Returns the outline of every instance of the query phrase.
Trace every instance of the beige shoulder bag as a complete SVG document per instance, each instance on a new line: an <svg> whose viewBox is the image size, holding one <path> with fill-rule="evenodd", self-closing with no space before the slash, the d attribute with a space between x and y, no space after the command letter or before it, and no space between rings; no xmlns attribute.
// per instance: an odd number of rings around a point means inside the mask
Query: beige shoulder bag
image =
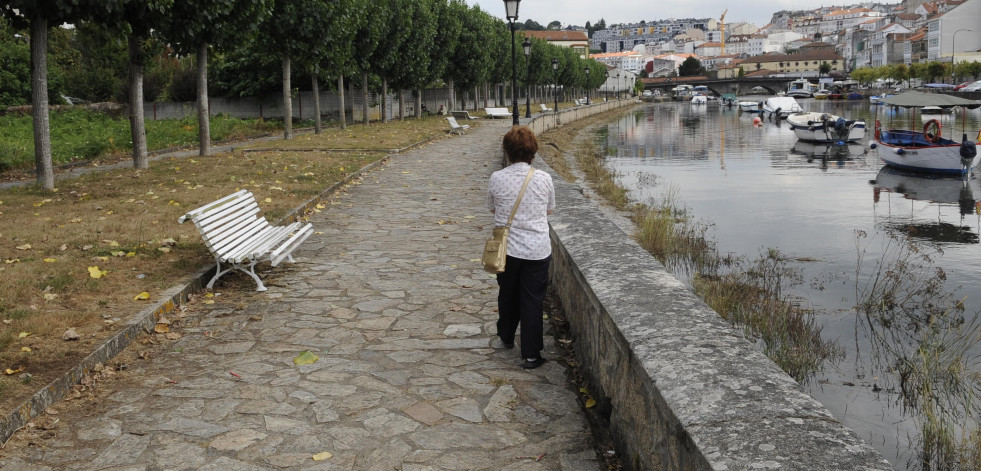
<svg viewBox="0 0 981 471"><path fill-rule="evenodd" d="M505 272L507 240L509 233L509 229L527 187L534 173L534 168L531 168L528 173L521 188L505 226L494 227L492 235L486 242L481 260L485 271L495 274Z"/></svg>

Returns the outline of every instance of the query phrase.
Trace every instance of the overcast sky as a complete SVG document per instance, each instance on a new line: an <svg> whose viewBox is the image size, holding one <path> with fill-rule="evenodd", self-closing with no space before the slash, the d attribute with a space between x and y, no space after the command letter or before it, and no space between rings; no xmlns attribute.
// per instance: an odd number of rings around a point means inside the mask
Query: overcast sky
<svg viewBox="0 0 981 471"><path fill-rule="evenodd" d="M782 10L804 10L818 8L825 5L842 5L846 2L823 2L816 0L745 0L734 2L730 0L686 0L664 1L625 0L522 0L519 5L519 23L531 18L544 26L557 19L563 26L572 25L584 26L588 20L592 25L604 18L607 24L626 23L675 18L718 18L728 8L725 20L727 24L742 21L746 21L761 27L768 23L773 13ZM494 16L505 19L504 0L466 0L469 5L479 5L482 10ZM898 3L890 0L881 3Z"/></svg>

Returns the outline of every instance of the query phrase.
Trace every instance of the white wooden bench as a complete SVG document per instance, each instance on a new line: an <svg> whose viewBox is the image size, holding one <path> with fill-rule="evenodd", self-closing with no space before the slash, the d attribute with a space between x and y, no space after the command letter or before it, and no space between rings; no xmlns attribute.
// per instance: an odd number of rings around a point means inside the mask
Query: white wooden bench
<svg viewBox="0 0 981 471"><path fill-rule="evenodd" d="M547 107L545 104L540 104L541 110L543 112L553 111L552 110L552 109Z"/></svg>
<svg viewBox="0 0 981 471"><path fill-rule="evenodd" d="M457 119L461 119L474 120L477 118L475 117L470 115L468 111L464 110L460 110L456 111L452 111L450 112L453 117Z"/></svg>
<svg viewBox="0 0 981 471"><path fill-rule="evenodd" d="M469 129L471 125L460 125L456 120L456 118L451 116L446 118L450 125L450 133L465 134L467 129Z"/></svg>
<svg viewBox="0 0 981 471"><path fill-rule="evenodd" d="M215 275L207 285L210 290L219 277L232 270L239 270L251 276L257 284L257 291L263 291L267 289L254 271L256 264L269 260L274 267L284 260L294 263L291 253L313 233L313 224L297 222L284 226L272 226L265 218L258 215L259 209L254 195L249 190L241 190L232 194L190 211L177 220L182 223L189 219L195 224L205 243L215 258L217 266Z"/></svg>
<svg viewBox="0 0 981 471"><path fill-rule="evenodd" d="M489 118L507 118L512 116L511 111L507 108L484 108L485 112Z"/></svg>

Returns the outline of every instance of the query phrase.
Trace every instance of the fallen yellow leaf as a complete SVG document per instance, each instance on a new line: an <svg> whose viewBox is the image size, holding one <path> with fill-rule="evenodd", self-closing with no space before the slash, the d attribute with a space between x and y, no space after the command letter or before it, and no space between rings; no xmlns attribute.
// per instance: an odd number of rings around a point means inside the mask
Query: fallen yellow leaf
<svg viewBox="0 0 981 471"><path fill-rule="evenodd" d="M320 461L328 459L332 457L332 453L328 452L323 452L321 453L313 454L312 459L316 461Z"/></svg>
<svg viewBox="0 0 981 471"><path fill-rule="evenodd" d="M155 325L154 331L158 333L165 333L169 332L169 325L165 324L161 324L159 323Z"/></svg>
<svg viewBox="0 0 981 471"><path fill-rule="evenodd" d="M42 260L47 263L53 263L57 261L56 259L52 258L46 258Z"/></svg>
<svg viewBox="0 0 981 471"><path fill-rule="evenodd" d="M21 332L18 337L19 338L24 338L29 336L32 334L29 332Z"/></svg>
<svg viewBox="0 0 981 471"><path fill-rule="evenodd" d="M54 293L45 293L43 296L44 299L50 301L52 301L58 297L58 295Z"/></svg>
<svg viewBox="0 0 981 471"><path fill-rule="evenodd" d="M100 270L98 266L91 266L93 267L88 267L88 270L91 278L99 279L100 278L108 273L108 271L106 270Z"/></svg>
<svg viewBox="0 0 981 471"><path fill-rule="evenodd" d="M297 366L309 364L316 362L319 358L318 356L308 351L304 351L294 358L294 362Z"/></svg>
<svg viewBox="0 0 981 471"><path fill-rule="evenodd" d="M23 371L23 367L17 367L19 368L15 370L7 368L4 372L4 374L8 375L12 375L20 372Z"/></svg>
<svg viewBox="0 0 981 471"><path fill-rule="evenodd" d="M266 198L265 197L264 202L269 203L273 202L271 198Z"/></svg>
<svg viewBox="0 0 981 471"><path fill-rule="evenodd" d="M150 294L149 293L144 291L140 293L134 297L134 300L145 300L150 298Z"/></svg>
<svg viewBox="0 0 981 471"><path fill-rule="evenodd" d="M595 399L591 398L588 398L585 403L585 407L587 408L591 408L595 406L597 404L596 403Z"/></svg>
<svg viewBox="0 0 981 471"><path fill-rule="evenodd" d="M31 244L25 244L15 247L20 250L29 250L32 248Z"/></svg>
<svg viewBox="0 0 981 471"><path fill-rule="evenodd" d="M30 348L25 346L26 347L22 347L21 351L24 352L31 352L31 350Z"/></svg>
<svg viewBox="0 0 981 471"><path fill-rule="evenodd" d="M6 259L3 261L7 264L11 264L20 262L20 260L15 258L16 259Z"/></svg>

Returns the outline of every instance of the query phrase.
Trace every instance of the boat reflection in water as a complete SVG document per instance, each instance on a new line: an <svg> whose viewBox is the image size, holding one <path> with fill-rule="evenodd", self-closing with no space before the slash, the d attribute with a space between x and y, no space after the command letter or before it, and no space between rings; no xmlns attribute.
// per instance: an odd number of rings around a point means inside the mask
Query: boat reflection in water
<svg viewBox="0 0 981 471"><path fill-rule="evenodd" d="M981 186L976 178L941 177L907 172L884 166L878 173L873 183L875 204L879 206L883 192L903 195L904 198L911 201L910 211L908 215L901 215L889 208L889 213L884 221L876 221L887 229L907 233L913 238L940 243L963 244L978 244L981 231L981 218L977 217L981 209ZM974 227L964 224L974 214ZM956 206L957 214L952 213ZM956 218L957 222L950 222Z"/></svg>
<svg viewBox="0 0 981 471"><path fill-rule="evenodd" d="M826 143L798 140L794 144L791 150L791 154L799 155L804 157L808 163L819 161L822 169L827 170L831 164L836 167L844 167L848 161L864 156L866 152L864 146L860 143L851 142L849 143Z"/></svg>

